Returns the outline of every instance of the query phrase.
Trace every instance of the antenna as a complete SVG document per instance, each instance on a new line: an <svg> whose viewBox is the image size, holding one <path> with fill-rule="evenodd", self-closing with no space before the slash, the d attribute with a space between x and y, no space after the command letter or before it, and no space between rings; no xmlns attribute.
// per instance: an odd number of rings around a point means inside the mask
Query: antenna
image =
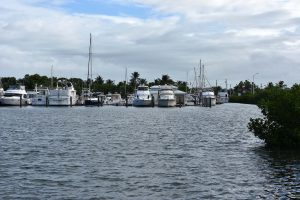
<svg viewBox="0 0 300 200"><path fill-rule="evenodd" d="M53 64L51 67L51 88L53 88Z"/></svg>
<svg viewBox="0 0 300 200"><path fill-rule="evenodd" d="M125 96L127 96L126 86L127 84L127 66L125 69Z"/></svg>

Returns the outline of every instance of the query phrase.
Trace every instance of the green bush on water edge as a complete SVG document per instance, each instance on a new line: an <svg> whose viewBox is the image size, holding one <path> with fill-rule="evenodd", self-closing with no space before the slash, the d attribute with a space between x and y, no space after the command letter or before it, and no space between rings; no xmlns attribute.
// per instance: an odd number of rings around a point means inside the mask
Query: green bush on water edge
<svg viewBox="0 0 300 200"><path fill-rule="evenodd" d="M265 142L268 147L284 149L300 149L300 84L296 84L290 88L272 87L266 89L260 93L260 99L257 104L257 105L261 110L264 117L262 118L250 119L248 126L249 130L254 133L254 135L261 139L265 141Z"/></svg>

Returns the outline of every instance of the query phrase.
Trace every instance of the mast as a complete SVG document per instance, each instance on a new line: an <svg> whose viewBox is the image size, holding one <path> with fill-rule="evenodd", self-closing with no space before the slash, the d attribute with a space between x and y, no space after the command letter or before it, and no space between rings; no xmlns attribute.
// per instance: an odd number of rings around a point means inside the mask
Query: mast
<svg viewBox="0 0 300 200"><path fill-rule="evenodd" d="M195 67L194 66L194 70L195 82L195 89L194 93L197 93L198 89L197 75L197 72Z"/></svg>
<svg viewBox="0 0 300 200"><path fill-rule="evenodd" d="M51 88L53 88L53 64L51 67Z"/></svg>
<svg viewBox="0 0 300 200"><path fill-rule="evenodd" d="M200 92L203 86L202 83L201 78L202 80L202 75L201 64L201 60L200 58L199 69L199 92Z"/></svg>
<svg viewBox="0 0 300 200"><path fill-rule="evenodd" d="M87 80L89 91L90 89L90 87L92 79L92 36L90 32L90 38L89 53L88 68Z"/></svg>
<svg viewBox="0 0 300 200"><path fill-rule="evenodd" d="M202 80L203 88L205 88L205 76L204 69L205 71L204 65L203 63L202 68Z"/></svg>
<svg viewBox="0 0 300 200"><path fill-rule="evenodd" d="M125 73L125 96L127 96L126 86L127 84L127 68L126 66Z"/></svg>
<svg viewBox="0 0 300 200"><path fill-rule="evenodd" d="M188 88L187 90L188 86L188 70L186 73L186 93L188 92Z"/></svg>

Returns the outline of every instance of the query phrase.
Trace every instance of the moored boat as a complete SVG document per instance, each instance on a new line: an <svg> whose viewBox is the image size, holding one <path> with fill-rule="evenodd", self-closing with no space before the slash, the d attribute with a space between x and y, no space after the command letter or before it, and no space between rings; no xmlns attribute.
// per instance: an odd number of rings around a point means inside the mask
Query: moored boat
<svg viewBox="0 0 300 200"><path fill-rule="evenodd" d="M120 106L125 104L125 101L121 98L121 94L116 93L112 94L111 93L107 94L105 99L104 104L109 105Z"/></svg>
<svg viewBox="0 0 300 200"><path fill-rule="evenodd" d="M220 90L222 91L218 92L217 99L216 103L219 104L228 103L229 99L229 95L226 89L223 89L225 90Z"/></svg>
<svg viewBox="0 0 300 200"><path fill-rule="evenodd" d="M27 95L27 93L25 89L25 86L21 85L15 85L13 86L9 86L9 87L4 93L2 97L0 97L0 103L1 105L14 106L25 105L29 105L31 102Z"/></svg>
<svg viewBox="0 0 300 200"><path fill-rule="evenodd" d="M151 106L152 104L152 97L149 90L149 87L147 86L141 85L143 86L138 86L137 90L136 91L135 95L133 99L132 105L138 107L147 106Z"/></svg>
<svg viewBox="0 0 300 200"><path fill-rule="evenodd" d="M71 82L66 83L62 82L65 85L62 87L58 87L57 85L56 89L53 89L49 90L49 97L48 95L49 106L71 106L76 104L77 100L76 91L73 86Z"/></svg>
<svg viewBox="0 0 300 200"><path fill-rule="evenodd" d="M158 106L161 107L172 107L176 106L176 100L174 92L171 86L165 85L166 86L161 86L159 91L158 92Z"/></svg>
<svg viewBox="0 0 300 200"><path fill-rule="evenodd" d="M201 94L201 98L202 106L208 106L206 107L215 106L216 104L216 97L213 91L203 91Z"/></svg>
<svg viewBox="0 0 300 200"><path fill-rule="evenodd" d="M34 106L44 106L48 105L49 102L48 101L49 89L46 87L41 87L37 88L36 86L35 93L31 98L31 105Z"/></svg>

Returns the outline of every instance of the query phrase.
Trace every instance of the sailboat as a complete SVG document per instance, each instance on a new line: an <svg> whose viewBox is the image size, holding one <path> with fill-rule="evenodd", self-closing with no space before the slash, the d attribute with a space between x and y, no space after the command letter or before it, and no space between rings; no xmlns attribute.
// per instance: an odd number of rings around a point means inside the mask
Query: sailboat
<svg viewBox="0 0 300 200"><path fill-rule="evenodd" d="M90 37L89 52L88 67L87 82L86 80L87 87L82 89L81 102L82 104L90 106L93 105L97 105L102 104L104 99L102 94L100 93L92 93L91 90L91 84L93 79L92 76L92 35L90 32Z"/></svg>
<svg viewBox="0 0 300 200"><path fill-rule="evenodd" d="M207 80L204 73L204 65L201 65L201 59L200 62L200 70L199 79L200 77L199 84L199 98L201 102L202 106L215 106L216 104L216 97L211 87L205 87L205 80ZM209 82L208 83L210 86Z"/></svg>

